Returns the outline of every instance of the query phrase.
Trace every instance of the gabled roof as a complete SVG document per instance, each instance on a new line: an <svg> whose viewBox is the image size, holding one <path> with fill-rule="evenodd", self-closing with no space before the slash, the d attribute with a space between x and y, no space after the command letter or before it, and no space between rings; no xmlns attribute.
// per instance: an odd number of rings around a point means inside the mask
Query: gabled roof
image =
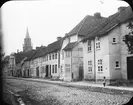
<svg viewBox="0 0 133 105"><path fill-rule="evenodd" d="M61 48L63 41L64 38L61 38L61 39L52 43L47 46L47 53L50 53L55 52L61 49Z"/></svg>
<svg viewBox="0 0 133 105"><path fill-rule="evenodd" d="M62 50L69 51L67 50L72 50L72 48L73 48L77 41L76 42L72 42L67 44L65 48Z"/></svg>
<svg viewBox="0 0 133 105"><path fill-rule="evenodd" d="M96 28L84 38L83 38L82 42L83 40L83 42L89 39L93 38L97 36L101 36L104 35L109 32L113 29L120 24L121 24L131 19L133 19L133 13L131 9L131 7L127 7L126 9L125 7L125 10L118 12L108 17L106 21Z"/></svg>
<svg viewBox="0 0 133 105"><path fill-rule="evenodd" d="M91 31L100 24L104 22L106 19L105 17L101 17L100 15L100 17L87 15L83 20L70 31L67 35L68 36L75 35L76 34L85 36L85 34L86 36L88 32L89 33Z"/></svg>
<svg viewBox="0 0 133 105"><path fill-rule="evenodd" d="M33 55L35 52L35 50L32 50L28 52L21 52L13 54L15 55L15 58L16 64L20 63L25 57L26 59Z"/></svg>

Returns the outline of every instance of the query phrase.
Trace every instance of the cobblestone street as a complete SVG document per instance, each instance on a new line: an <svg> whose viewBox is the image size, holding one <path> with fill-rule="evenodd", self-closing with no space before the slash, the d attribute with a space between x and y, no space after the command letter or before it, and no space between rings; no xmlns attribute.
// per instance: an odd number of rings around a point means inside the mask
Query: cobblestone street
<svg viewBox="0 0 133 105"><path fill-rule="evenodd" d="M26 104L27 105L121 105L129 101L132 96L130 95L132 94L107 94L99 92L93 92L86 89L77 89L79 88L61 86L53 84L43 83L31 81L12 79L5 79L7 80L3 83L5 84L4 86L12 91L16 92L21 95L23 99Z"/></svg>

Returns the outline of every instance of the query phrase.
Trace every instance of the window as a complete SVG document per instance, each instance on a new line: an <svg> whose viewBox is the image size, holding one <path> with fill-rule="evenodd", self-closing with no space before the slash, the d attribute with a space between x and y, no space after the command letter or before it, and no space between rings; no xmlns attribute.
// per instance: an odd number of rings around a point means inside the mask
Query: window
<svg viewBox="0 0 133 105"><path fill-rule="evenodd" d="M96 38L96 50L99 50L100 48L100 42L99 38Z"/></svg>
<svg viewBox="0 0 133 105"><path fill-rule="evenodd" d="M42 73L45 73L45 70L43 65L42 69Z"/></svg>
<svg viewBox="0 0 133 105"><path fill-rule="evenodd" d="M55 53L55 59L57 59L57 53Z"/></svg>
<svg viewBox="0 0 133 105"><path fill-rule="evenodd" d="M42 62L44 62L44 57L42 57Z"/></svg>
<svg viewBox="0 0 133 105"><path fill-rule="evenodd" d="M92 67L88 67L88 72L92 72Z"/></svg>
<svg viewBox="0 0 133 105"><path fill-rule="evenodd" d="M46 62L46 57L45 55L44 61Z"/></svg>
<svg viewBox="0 0 133 105"><path fill-rule="evenodd" d="M54 73L54 65L52 65L52 73Z"/></svg>
<svg viewBox="0 0 133 105"><path fill-rule="evenodd" d="M88 71L89 73L92 72L92 60L88 61Z"/></svg>
<svg viewBox="0 0 133 105"><path fill-rule="evenodd" d="M115 67L118 68L120 67L120 65L119 61L116 61L115 63Z"/></svg>
<svg viewBox="0 0 133 105"><path fill-rule="evenodd" d="M113 42L116 42L116 38L113 38Z"/></svg>
<svg viewBox="0 0 133 105"><path fill-rule="evenodd" d="M102 65L102 59L101 59L99 60L98 61L98 65Z"/></svg>
<svg viewBox="0 0 133 105"><path fill-rule="evenodd" d="M48 61L48 54L46 57L46 61Z"/></svg>
<svg viewBox="0 0 133 105"><path fill-rule="evenodd" d="M65 64L65 66L66 72L70 72L70 64Z"/></svg>
<svg viewBox="0 0 133 105"><path fill-rule="evenodd" d="M92 61L90 61L92 60L88 61L88 65L92 65Z"/></svg>
<svg viewBox="0 0 133 105"><path fill-rule="evenodd" d="M101 72L103 71L102 60L103 59L99 59L98 62L98 71Z"/></svg>
<svg viewBox="0 0 133 105"><path fill-rule="evenodd" d="M49 60L51 60L51 54L49 54Z"/></svg>
<svg viewBox="0 0 133 105"><path fill-rule="evenodd" d="M78 48L78 51L83 51L83 48Z"/></svg>
<svg viewBox="0 0 133 105"><path fill-rule="evenodd" d="M34 64L34 61L32 59L31 64Z"/></svg>
<svg viewBox="0 0 133 105"><path fill-rule="evenodd" d="M91 52L91 41L88 41L88 52Z"/></svg>
<svg viewBox="0 0 133 105"><path fill-rule="evenodd" d="M70 36L68 39L68 43L70 43Z"/></svg>
<svg viewBox="0 0 133 105"><path fill-rule="evenodd" d="M61 65L61 72L63 72L63 69Z"/></svg>
<svg viewBox="0 0 133 105"><path fill-rule="evenodd" d="M123 35L122 40L125 41L125 36L124 37Z"/></svg>
<svg viewBox="0 0 133 105"><path fill-rule="evenodd" d="M57 73L57 63L55 66L55 73Z"/></svg>
<svg viewBox="0 0 133 105"><path fill-rule="evenodd" d="M116 38L113 38L112 41L112 43L116 43Z"/></svg>
<svg viewBox="0 0 133 105"><path fill-rule="evenodd" d="M53 52L52 59L54 59L54 54Z"/></svg>
<svg viewBox="0 0 133 105"><path fill-rule="evenodd" d="M66 57L70 57L70 51L66 51Z"/></svg>

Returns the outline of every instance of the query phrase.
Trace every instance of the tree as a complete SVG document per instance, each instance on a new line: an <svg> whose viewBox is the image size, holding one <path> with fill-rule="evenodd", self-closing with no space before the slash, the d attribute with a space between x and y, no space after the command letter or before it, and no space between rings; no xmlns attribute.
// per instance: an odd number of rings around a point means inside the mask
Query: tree
<svg viewBox="0 0 133 105"><path fill-rule="evenodd" d="M127 26L130 31L129 33L124 36L124 40L123 40L127 46L128 48L128 52L131 54L133 54L133 21L130 21Z"/></svg>

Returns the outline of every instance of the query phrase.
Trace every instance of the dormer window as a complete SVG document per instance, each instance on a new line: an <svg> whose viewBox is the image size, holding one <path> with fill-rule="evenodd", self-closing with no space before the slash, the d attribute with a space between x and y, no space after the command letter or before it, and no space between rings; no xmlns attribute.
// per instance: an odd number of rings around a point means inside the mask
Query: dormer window
<svg viewBox="0 0 133 105"><path fill-rule="evenodd" d="M70 57L70 51L66 51L66 57Z"/></svg>
<svg viewBox="0 0 133 105"><path fill-rule="evenodd" d="M51 54L49 54L49 60L51 60Z"/></svg>
<svg viewBox="0 0 133 105"><path fill-rule="evenodd" d="M55 59L57 59L57 53L55 53Z"/></svg>
<svg viewBox="0 0 133 105"><path fill-rule="evenodd" d="M53 52L52 58L54 59L54 54Z"/></svg>
<svg viewBox="0 0 133 105"><path fill-rule="evenodd" d="M98 37L96 37L96 50L100 50L100 41Z"/></svg>
<svg viewBox="0 0 133 105"><path fill-rule="evenodd" d="M70 43L70 36L68 39L68 43Z"/></svg>
<svg viewBox="0 0 133 105"><path fill-rule="evenodd" d="M91 41L88 41L88 52L91 52L91 48L92 50L91 45Z"/></svg>

